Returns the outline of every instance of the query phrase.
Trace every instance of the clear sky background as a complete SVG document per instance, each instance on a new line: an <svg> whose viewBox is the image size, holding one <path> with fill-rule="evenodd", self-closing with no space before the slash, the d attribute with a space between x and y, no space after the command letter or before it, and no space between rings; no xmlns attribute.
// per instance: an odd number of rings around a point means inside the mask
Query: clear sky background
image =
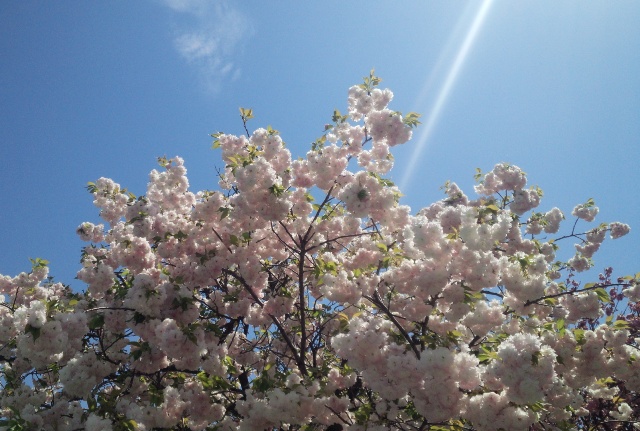
<svg viewBox="0 0 640 431"><path fill-rule="evenodd" d="M296 2L175 0L100 2L8 0L0 3L0 190L0 274L13 275L30 269L29 257L48 259L55 278L81 290L84 286L75 277L83 244L74 233L80 222L100 220L84 185L102 176L110 177L137 195L145 194L148 172L157 167L156 156L183 156L193 190L217 188L216 167L222 167L219 153L210 149L212 132L243 133L238 106L254 108L252 128L272 126L280 131L294 157L303 156L336 108L345 111L347 90L373 68L395 95L391 109L422 112L422 126L415 131L413 140L395 151L396 164L391 176L402 188L404 199L415 211L442 197L439 187L447 180L454 180L471 196L475 167L488 171L501 160L520 166L546 193L539 210L560 207L568 216L574 205L593 197L601 210L598 220L631 223L632 234L615 242L608 240L596 258L596 268L612 264L618 274L640 271L640 2L507 0L451 1L348 1Z"/></svg>

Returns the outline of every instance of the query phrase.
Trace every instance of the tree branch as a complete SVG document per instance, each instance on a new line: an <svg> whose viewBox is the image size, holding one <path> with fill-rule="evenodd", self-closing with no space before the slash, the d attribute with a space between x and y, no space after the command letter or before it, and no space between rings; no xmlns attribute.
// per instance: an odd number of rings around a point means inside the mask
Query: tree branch
<svg viewBox="0 0 640 431"><path fill-rule="evenodd" d="M414 353L419 360L421 356L420 351L419 351L409 335L406 331L387 307L383 303L376 289L374 293L374 297L368 296L362 296L370 301L384 312L388 316L391 321L398 329L402 335L409 344Z"/></svg>
<svg viewBox="0 0 640 431"><path fill-rule="evenodd" d="M304 375L306 375L306 367L303 359L295 347L292 340L286 332L281 322L273 315L269 313L269 316L275 324L286 343L292 351L296 363L300 371ZM221 272L232 276L240 282L253 298L256 303L262 308L264 308L264 304L251 288L241 275L234 271L225 268Z"/></svg>
<svg viewBox="0 0 640 431"><path fill-rule="evenodd" d="M524 304L526 306L533 305L531 304L537 303L542 300L568 295L575 293L580 293L589 291L594 290L600 288L604 288L616 286L628 286L628 284L624 283L599 284L597 282L595 285L587 288L574 290L569 290L555 294L547 295L541 297L536 299L531 300L527 300Z"/></svg>

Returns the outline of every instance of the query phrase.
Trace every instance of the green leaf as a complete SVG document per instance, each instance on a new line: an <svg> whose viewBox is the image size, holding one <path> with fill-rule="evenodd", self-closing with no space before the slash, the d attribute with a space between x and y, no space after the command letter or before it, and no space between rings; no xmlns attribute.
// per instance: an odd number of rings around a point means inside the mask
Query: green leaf
<svg viewBox="0 0 640 431"><path fill-rule="evenodd" d="M383 258L381 262L381 267L385 269L388 269L391 263L391 257L389 256L387 256Z"/></svg>
<svg viewBox="0 0 640 431"><path fill-rule="evenodd" d="M531 361L532 365L537 366L539 363L539 359L541 355L541 352L539 351L535 351L531 356Z"/></svg>
<svg viewBox="0 0 640 431"><path fill-rule="evenodd" d="M277 135L279 135L279 131L275 129L273 129L271 125L268 125L267 127L267 131L270 136Z"/></svg>
<svg viewBox="0 0 640 431"><path fill-rule="evenodd" d="M28 259L31 261L33 270L40 268L47 267L47 266L49 263L47 260L39 258L31 259L32 258Z"/></svg>
<svg viewBox="0 0 640 431"><path fill-rule="evenodd" d="M367 423L372 412L372 407L368 404L363 404L355 411L354 415L357 423L359 424L363 424Z"/></svg>
<svg viewBox="0 0 640 431"><path fill-rule="evenodd" d="M98 189L95 183L93 182L88 182L86 188L90 193L94 194L98 192Z"/></svg>
<svg viewBox="0 0 640 431"><path fill-rule="evenodd" d="M158 407L159 406L163 403L164 399L164 395L162 390L158 388L155 384L150 384L152 385L149 385L150 404L154 407Z"/></svg>
<svg viewBox="0 0 640 431"><path fill-rule="evenodd" d="M265 371L259 377L255 378L252 382L252 389L255 391L264 393L275 387L275 383L269 376Z"/></svg>
<svg viewBox="0 0 640 431"><path fill-rule="evenodd" d="M214 139L212 143L212 149L216 149L221 147L221 144L219 138L224 134L221 132L217 132L210 135Z"/></svg>
<svg viewBox="0 0 640 431"><path fill-rule="evenodd" d="M347 117L346 115L342 115L340 111L337 109L335 109L332 117L332 121L337 124L342 123L346 121Z"/></svg>
<svg viewBox="0 0 640 431"><path fill-rule="evenodd" d="M542 411L546 411L546 410L543 403L541 402L535 402L537 403L530 404L529 407L532 411L537 413Z"/></svg>
<svg viewBox="0 0 640 431"><path fill-rule="evenodd" d="M625 330L630 328L630 323L624 320L616 320L613 324L614 329L619 330Z"/></svg>
<svg viewBox="0 0 640 431"><path fill-rule="evenodd" d="M123 426L126 431L135 431L137 428L137 423L135 420L131 419L122 423Z"/></svg>
<svg viewBox="0 0 640 431"><path fill-rule="evenodd" d="M412 128L414 128L418 126L418 125L422 123L418 120L421 116L420 114L413 112L408 112L403 118L403 123Z"/></svg>
<svg viewBox="0 0 640 431"><path fill-rule="evenodd" d="M250 108L244 108L240 107L239 109L241 114L242 119L246 122L248 120L254 118L252 109Z"/></svg>
<svg viewBox="0 0 640 431"><path fill-rule="evenodd" d="M231 234L230 237L230 242L232 245L239 246L240 242L239 243L239 238L235 235Z"/></svg>
<svg viewBox="0 0 640 431"><path fill-rule="evenodd" d="M453 331L447 331L447 339L452 342L457 344L459 340L463 337L463 335L460 331L456 330L451 330Z"/></svg>
<svg viewBox="0 0 640 431"><path fill-rule="evenodd" d="M88 325L90 329L96 329L100 328L104 325L105 319L104 315L99 313L98 313L94 315L89 319Z"/></svg>
<svg viewBox="0 0 640 431"><path fill-rule="evenodd" d="M339 328L340 332L346 332L349 326L349 317L343 312L339 312L336 316L339 322Z"/></svg>
<svg viewBox="0 0 640 431"><path fill-rule="evenodd" d="M364 83L359 85L359 87L369 92L381 82L381 78L377 77L374 73L375 73L374 69L371 69L369 76L363 78L364 82Z"/></svg>
<svg viewBox="0 0 640 431"><path fill-rule="evenodd" d="M146 320L146 316L144 314L137 312L135 312L134 315L133 320L135 324L139 324L144 322ZM104 321L104 316L102 320ZM102 326L101 324L100 326Z"/></svg>
<svg viewBox="0 0 640 431"><path fill-rule="evenodd" d="M233 375L234 375L238 374L238 370L233 359L229 355L225 356L222 362L227 368L227 373Z"/></svg>
<svg viewBox="0 0 640 431"><path fill-rule="evenodd" d="M187 238L187 236L185 233L180 230L181 231L177 231L179 232L173 235L180 243L183 240Z"/></svg>
<svg viewBox="0 0 640 431"><path fill-rule="evenodd" d="M482 363L487 363L493 360L500 360L500 358L497 352L491 350L487 347L485 346L481 346L481 350L478 355L478 360Z"/></svg>
<svg viewBox="0 0 640 431"><path fill-rule="evenodd" d="M284 193L285 189L282 185L274 184L269 188L270 193L276 196L276 197L280 197Z"/></svg>
<svg viewBox="0 0 640 431"><path fill-rule="evenodd" d="M221 220L229 216L231 209L226 207L220 207L217 211L221 213Z"/></svg>
<svg viewBox="0 0 640 431"><path fill-rule="evenodd" d="M160 166L165 168L171 164L171 161L164 156L163 157L159 157L158 156L157 161Z"/></svg>
<svg viewBox="0 0 640 431"><path fill-rule="evenodd" d="M37 328L32 326L28 323L25 328L25 334L27 334L27 333L32 335L34 341L36 341L40 336L41 332L41 328Z"/></svg>
<svg viewBox="0 0 640 431"><path fill-rule="evenodd" d="M131 346L136 347L136 349L131 349L130 356L131 358L135 361L139 360L144 352L147 352L151 350L148 342L130 342Z"/></svg>
<svg viewBox="0 0 640 431"><path fill-rule="evenodd" d="M607 303L611 302L611 298L604 288L598 288L593 291L597 294L599 300L605 303ZM594 283L589 283L592 284Z"/></svg>
<svg viewBox="0 0 640 431"><path fill-rule="evenodd" d="M553 306L557 304L557 299L555 298L545 298L543 302L547 305Z"/></svg>
<svg viewBox="0 0 640 431"><path fill-rule="evenodd" d="M186 326L182 331L189 341L197 345L197 338L195 334L194 333L194 328L191 326Z"/></svg>
<svg viewBox="0 0 640 431"><path fill-rule="evenodd" d="M474 177L473 177L476 182L480 182L480 180L483 174L481 168L476 168L476 174L474 174Z"/></svg>
<svg viewBox="0 0 640 431"><path fill-rule="evenodd" d="M326 142L326 136L324 135L319 138L315 140L312 144L312 149L313 151L317 151L321 150Z"/></svg>
<svg viewBox="0 0 640 431"><path fill-rule="evenodd" d="M613 378L609 377L604 378L598 379L596 383L602 386L606 386L612 384L616 384L616 382Z"/></svg>

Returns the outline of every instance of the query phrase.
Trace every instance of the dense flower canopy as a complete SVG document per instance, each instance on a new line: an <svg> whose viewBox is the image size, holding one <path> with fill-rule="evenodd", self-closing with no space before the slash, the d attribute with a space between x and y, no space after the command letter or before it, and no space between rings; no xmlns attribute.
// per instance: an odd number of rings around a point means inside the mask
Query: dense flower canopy
<svg viewBox="0 0 640 431"><path fill-rule="evenodd" d="M391 148L409 141L419 116L390 110L392 92L378 88L380 80L372 73L349 91L347 115L335 110L331 123L303 159L293 160L278 132L270 128L247 132L252 111L240 109L247 136L212 134L225 162L217 191L191 192L182 158L159 159L162 170L151 172L146 196L136 197L108 178L88 185L105 224L82 223L77 232L87 244L77 277L88 285L81 294L49 279L46 260L35 259L31 273L0 277L0 291L5 297L0 312L1 429L82 430L514 430L633 429L640 425L640 337L640 275L614 278L611 267L590 283L579 274L593 266L593 256L607 236L617 239L630 231L622 222L591 225L599 210L591 200L574 208L567 232L560 234L565 214L557 208L537 213L543 191L527 185L526 175L519 167L500 162L489 173L477 173L476 199L467 196L455 183L446 183L444 198L415 212L399 203L400 190L384 176L393 167ZM565 262L555 258L560 245L575 241L575 255Z"/></svg>

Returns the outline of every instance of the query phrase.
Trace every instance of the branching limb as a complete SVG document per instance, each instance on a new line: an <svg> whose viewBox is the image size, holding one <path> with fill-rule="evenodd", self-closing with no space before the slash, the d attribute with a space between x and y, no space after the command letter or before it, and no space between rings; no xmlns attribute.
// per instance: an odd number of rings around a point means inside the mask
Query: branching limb
<svg viewBox="0 0 640 431"><path fill-rule="evenodd" d="M300 355L293 342L287 333L284 327L277 317L269 313L269 316L277 327L279 332L292 352L295 361L300 371L304 375L306 375L306 366L304 362L303 356ZM227 269L222 269L224 273L232 276L240 282L253 298L256 303L262 308L264 308L264 303L251 288L243 277L235 271Z"/></svg>
<svg viewBox="0 0 640 431"><path fill-rule="evenodd" d="M414 353L419 360L421 356L419 351L409 335L396 318L387 306L385 306L379 295L376 290L373 297L369 296L362 296L372 302L374 305L384 312L400 332L405 339L409 344Z"/></svg>
<svg viewBox="0 0 640 431"><path fill-rule="evenodd" d="M628 286L628 284L624 283L599 284L597 282L595 285L590 287L581 289L573 290L569 290L555 294L547 295L541 297L536 299L531 300L527 300L523 305L528 306L543 300L553 298L569 295L576 293L580 293L589 291L594 290L600 288L604 288L616 286Z"/></svg>

